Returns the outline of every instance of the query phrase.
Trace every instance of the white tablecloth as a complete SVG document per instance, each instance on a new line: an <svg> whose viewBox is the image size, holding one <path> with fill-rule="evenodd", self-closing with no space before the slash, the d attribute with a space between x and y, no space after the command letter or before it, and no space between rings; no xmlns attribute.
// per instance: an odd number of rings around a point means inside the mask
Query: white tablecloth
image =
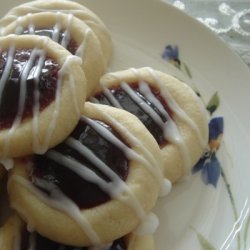
<svg viewBox="0 0 250 250"><path fill-rule="evenodd" d="M236 53L238 53L245 63L250 67L250 0L241 1L235 0L227 0L223 1L217 0L209 0L211 1L203 0L162 0L173 5L189 14L206 25L220 36L225 42L229 44Z"/></svg>

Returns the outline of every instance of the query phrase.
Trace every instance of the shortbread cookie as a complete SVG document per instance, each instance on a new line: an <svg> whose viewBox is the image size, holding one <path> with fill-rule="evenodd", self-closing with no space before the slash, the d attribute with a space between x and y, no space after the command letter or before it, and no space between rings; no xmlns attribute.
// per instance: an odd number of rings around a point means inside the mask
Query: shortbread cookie
<svg viewBox="0 0 250 250"><path fill-rule="evenodd" d="M98 38L100 42L102 50L103 55L107 65L111 57L112 50L112 46L111 37L109 32L107 28L100 18L94 13L90 10L84 6L78 3L71 1L63 0L57 1L59 0L53 0L47 1L39 0L37 1L31 1L21 5L15 7L8 12L0 21L0 27L5 28L7 25L16 20L20 17L30 13L47 12L52 12L57 13L59 12L73 15L81 20L90 27Z"/></svg>
<svg viewBox="0 0 250 250"><path fill-rule="evenodd" d="M208 123L205 110L202 105L200 100L192 89L184 83L171 76L155 70L151 68L142 68L140 69L131 69L104 75L101 80L101 89L97 90L90 100L95 102L109 105L124 109L132 113L138 117L148 129L157 141L161 149L162 155L164 159L164 168L165 176L174 182L186 175L201 156L207 144L208 138Z"/></svg>
<svg viewBox="0 0 250 250"><path fill-rule="evenodd" d="M155 204L160 190L163 186L169 188L168 182L164 182L161 170L162 164L160 149L152 136L135 116L125 111L111 107L86 103L84 113L72 134L64 142L48 152L43 156L34 156L28 159L16 160L15 165L9 176L8 187L11 205L31 227L42 235L55 241L70 245L83 246L106 244L131 232L143 221L150 222L153 228L157 225L156 217L149 213Z"/></svg>
<svg viewBox="0 0 250 250"><path fill-rule="evenodd" d="M27 230L27 226L14 212L6 222L0 229L0 250L12 250L16 249L21 250L26 250L30 249L35 250L62 250L60 249L69 250L104 250L102 249L109 250L154 250L154 244L152 236L137 236L133 234L130 234L114 241L106 245L99 247L79 247L64 245L50 240L46 238L35 232L30 232Z"/></svg>
<svg viewBox="0 0 250 250"><path fill-rule="evenodd" d="M87 86L87 96L90 95L99 83L100 78L106 69L106 64L101 50L100 43L94 32L84 23L82 21L70 14L43 12L42 13L30 14L20 17L9 25L2 31L2 35L15 34L19 35L22 34L34 34L42 36L47 36L67 49L73 54L79 56L82 60L82 67L86 77L88 85Z"/></svg>
<svg viewBox="0 0 250 250"><path fill-rule="evenodd" d="M0 58L1 63L0 68L0 94L1 98L0 113L0 159L6 158L17 157L31 154L34 152L39 153L43 153L49 148L59 143L70 134L78 122L85 98L86 94L86 81L85 76L81 68L81 60L77 57L72 55L61 46L49 39L50 38L28 35L21 36L11 35L7 37L0 38L0 43L1 47Z"/></svg>
<svg viewBox="0 0 250 250"><path fill-rule="evenodd" d="M15 242L19 241L20 233L21 225L22 227L22 223L21 221L16 214L15 215L11 215L10 217L6 219L6 221L2 227L0 227L0 249L3 250L9 250L18 249L20 248L16 248L16 246Z"/></svg>

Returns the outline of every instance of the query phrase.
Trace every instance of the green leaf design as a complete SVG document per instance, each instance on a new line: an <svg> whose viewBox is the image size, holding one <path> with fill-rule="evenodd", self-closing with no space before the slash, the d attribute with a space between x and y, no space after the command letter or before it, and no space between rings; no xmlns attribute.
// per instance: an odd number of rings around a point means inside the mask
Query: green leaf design
<svg viewBox="0 0 250 250"><path fill-rule="evenodd" d="M211 97L211 98L208 103L207 106L208 107L206 107L210 114L211 115L216 111L219 106L220 102L219 96L217 92Z"/></svg>
<svg viewBox="0 0 250 250"><path fill-rule="evenodd" d="M201 246L203 250L216 250L216 248L212 246L212 245L205 237L200 234L196 232L197 236L198 239Z"/></svg>
<svg viewBox="0 0 250 250"><path fill-rule="evenodd" d="M181 70L190 78L192 78L192 74L188 66L185 62L181 61Z"/></svg>

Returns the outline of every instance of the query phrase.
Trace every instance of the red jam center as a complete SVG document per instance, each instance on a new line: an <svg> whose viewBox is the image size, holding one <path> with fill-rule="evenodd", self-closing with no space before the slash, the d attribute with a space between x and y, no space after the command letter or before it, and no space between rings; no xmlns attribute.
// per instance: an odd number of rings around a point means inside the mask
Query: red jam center
<svg viewBox="0 0 250 250"><path fill-rule="evenodd" d="M49 28L46 28L42 29L36 29L34 32L35 35L44 36L48 37L52 39L63 46L64 47L72 54L75 55L76 52L78 48L76 41L71 38L70 33L66 32L63 30L62 30L57 34L56 35L54 30ZM22 33L25 34L30 34L29 30L26 30Z"/></svg>
<svg viewBox="0 0 250 250"><path fill-rule="evenodd" d="M90 208L101 204L110 200L111 198L101 187L84 179L70 169L53 160L49 159L45 154L41 156L37 155L34 159L34 165L32 173L34 186L35 185L50 196L50 191L42 189L37 183L36 178L41 179L47 182L52 183L55 185L81 209ZM89 149L103 162L119 176L122 180L126 180L128 173L128 160L122 151L104 138L93 128L81 120L71 135L74 138ZM80 153L64 142L52 150L58 152L62 155L81 163L81 167L90 169L107 182L111 181L105 174L104 172L97 168L97 166L86 159L84 155ZM99 121L94 121L108 130L120 140L119 135L109 126Z"/></svg>
<svg viewBox="0 0 250 250"><path fill-rule="evenodd" d="M39 101L40 111L46 107L55 99L55 95L57 84L59 65L47 56L40 67L39 60L41 61L41 56L30 49L16 49L13 57L13 61L11 60L11 56L6 50L0 54L0 72L2 93L0 93L0 129L5 129L11 127L18 114L21 115L21 119L27 118L32 116L35 103L35 93L39 92ZM20 101L22 94L24 98L23 112L20 113L21 108ZM4 82L3 79L7 79Z"/></svg>
<svg viewBox="0 0 250 250"><path fill-rule="evenodd" d="M159 145L163 147L167 142L163 134L163 130L153 119L150 114L144 111L138 103L137 103L120 87L110 89L110 91L113 96L125 110L133 114L138 117L145 126L154 137ZM142 102L144 102L154 110L160 117L163 122L165 122L168 120L164 116L153 103L148 100L141 92L139 88L138 83L134 83L129 85L136 95L140 98ZM159 90L153 87L148 84L152 93L160 102L171 118L172 112L168 106L168 105L164 99L161 95ZM99 103L108 105L113 106L109 98L102 93L98 93L93 97L97 99Z"/></svg>

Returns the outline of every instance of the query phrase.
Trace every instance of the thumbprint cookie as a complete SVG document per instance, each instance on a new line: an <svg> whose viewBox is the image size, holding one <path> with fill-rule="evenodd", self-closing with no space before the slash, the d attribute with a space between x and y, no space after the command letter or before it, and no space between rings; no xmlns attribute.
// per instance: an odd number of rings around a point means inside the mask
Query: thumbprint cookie
<svg viewBox="0 0 250 250"><path fill-rule="evenodd" d="M8 219L2 227L0 227L0 250L11 250L15 249L22 250L26 250L30 249L35 250L143 250L154 250L154 242L152 236L137 236L131 233L112 242L108 244L103 245L99 247L91 247L93 246L85 247L79 247L66 245L56 242L44 237L36 232L32 232L28 231L27 225L20 219L18 215L14 213Z"/></svg>
<svg viewBox="0 0 250 250"><path fill-rule="evenodd" d="M17 6L11 9L0 21L0 25L2 29L12 22L17 20L20 16L24 16L28 14L43 12L52 12L57 13L59 12L67 14L71 14L79 19L91 28L97 37L100 43L103 56L107 65L111 57L112 49L112 43L110 34L107 28L103 22L95 13L84 6L80 4L73 1L63 0L57 1L59 0L53 0L47 1L39 0L37 1L31 1Z"/></svg>
<svg viewBox="0 0 250 250"><path fill-rule="evenodd" d="M32 34L50 37L54 41L58 43L64 47L74 55L79 56L82 60L82 67L87 80L87 97L94 90L99 83L99 79L105 70L105 61L101 50L100 43L95 34L87 25L77 18L76 18L71 14L43 12L42 13L28 14L20 17L9 25L2 31L2 35L15 34L19 35L24 34Z"/></svg>
<svg viewBox="0 0 250 250"><path fill-rule="evenodd" d="M163 180L161 153L157 143L141 122L133 115L126 111L104 105L85 103L84 111L77 126L70 136L62 143L42 155L36 155L26 158L16 160L14 168L10 171L8 182L8 189L11 205L33 230L50 239L65 244L79 246L98 246L109 243L133 231L144 221L154 229L157 224L157 217L150 213L156 202L161 188L166 192L170 186L168 182Z"/></svg>
<svg viewBox="0 0 250 250"><path fill-rule="evenodd" d="M29 35L18 36L14 35L0 38L0 142L0 159L5 159L27 155L34 153L44 153L49 148L54 146L64 140L73 130L79 120L86 94L86 79L81 67L81 60L47 37L42 37Z"/></svg>
<svg viewBox="0 0 250 250"><path fill-rule="evenodd" d="M112 73L108 73L101 78L101 87L89 100L96 103L109 105L129 111L138 117L154 137L161 149L164 165L164 170L165 176L173 182L175 182L187 174L193 166L200 158L207 144L208 138L208 124L205 110L200 100L193 90L188 85L169 75L149 68L143 68L139 69L131 69Z"/></svg>

